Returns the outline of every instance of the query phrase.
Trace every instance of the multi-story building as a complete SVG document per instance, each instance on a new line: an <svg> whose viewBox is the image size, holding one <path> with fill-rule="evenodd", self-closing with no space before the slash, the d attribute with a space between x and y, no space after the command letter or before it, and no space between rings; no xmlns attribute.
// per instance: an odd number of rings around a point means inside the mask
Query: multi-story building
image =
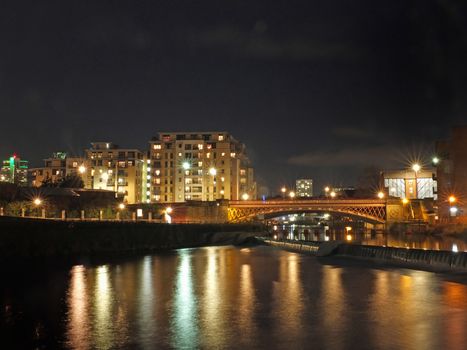
<svg viewBox="0 0 467 350"><path fill-rule="evenodd" d="M394 197L410 199L421 199L430 198L437 199L437 183L435 175L435 169L431 168L414 168L418 170L409 169L386 171L383 173L384 179L384 185L387 189L389 196Z"/></svg>
<svg viewBox="0 0 467 350"><path fill-rule="evenodd" d="M115 191L118 197L121 197L123 201L129 204L138 203L142 202L143 186L143 152L137 149L128 149L120 148L116 145L110 142L95 142L91 144L91 148L85 150L86 167L85 188L94 189L98 189Z"/></svg>
<svg viewBox="0 0 467 350"><path fill-rule="evenodd" d="M311 179L297 179L296 182L296 196L299 198L309 198L313 197L313 180Z"/></svg>
<svg viewBox="0 0 467 350"><path fill-rule="evenodd" d="M84 158L76 157L70 157L64 152L54 152L50 158L44 159L44 166L42 167L29 169L28 174L28 181L31 186L38 187L47 182L57 183L64 179L67 176L72 174L84 177L86 170L86 162Z"/></svg>
<svg viewBox="0 0 467 350"><path fill-rule="evenodd" d="M220 199L226 199L235 200L256 198L256 185L254 179L254 172L246 153L246 147L226 132L169 132L160 133L150 141L150 149L146 177L149 187L145 201L156 202L183 202L187 200L210 201Z"/></svg>
<svg viewBox="0 0 467 350"><path fill-rule="evenodd" d="M26 186L27 184L28 165L28 161L22 160L18 156L14 154L8 159L3 161L1 170L0 175L0 182L7 182L16 184L20 186Z"/></svg>
<svg viewBox="0 0 467 350"><path fill-rule="evenodd" d="M439 198L439 212L441 216L446 217L459 216L461 220L467 223L467 126L457 126L452 128L450 139L437 142L436 147L437 156L432 160L437 169L437 174ZM448 198L452 198L451 203Z"/></svg>

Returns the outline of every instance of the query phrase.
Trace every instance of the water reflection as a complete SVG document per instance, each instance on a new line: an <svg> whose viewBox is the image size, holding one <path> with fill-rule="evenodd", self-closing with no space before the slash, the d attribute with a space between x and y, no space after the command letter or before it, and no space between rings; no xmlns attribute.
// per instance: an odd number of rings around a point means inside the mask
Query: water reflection
<svg viewBox="0 0 467 350"><path fill-rule="evenodd" d="M69 312L68 325L68 336L69 340L68 344L73 346L74 349L88 349L90 346L88 335L90 330L88 315L88 299L89 297L86 290L86 278L85 274L86 270L84 266L79 265L72 268L71 273L71 279L70 288L67 299Z"/></svg>
<svg viewBox="0 0 467 350"><path fill-rule="evenodd" d="M168 254L154 255L102 266L74 266L71 270L66 292L66 304L62 314L47 316L59 325L65 320L64 344L72 349L195 348L312 348L343 349L354 348L453 349L465 347L467 340L467 277L455 276L458 282L448 281L441 275L428 272L399 269L369 269L361 264L344 262L331 258L320 260L313 257L266 247L247 248L223 247L211 247L196 249L184 249ZM50 323L37 319L43 326L45 336L52 334ZM45 305L53 305L57 300L45 298L37 301ZM22 314L35 313L24 304ZM28 299L12 293L19 300ZM8 303L14 305L16 300L10 298ZM61 344L51 343L51 349ZM53 341L61 338L55 334Z"/></svg>
<svg viewBox="0 0 467 350"><path fill-rule="evenodd" d="M175 289L172 320L172 343L175 348L196 348L198 343L198 331L197 308L197 299L193 289L191 255L190 250L186 249L179 250L179 264Z"/></svg>
<svg viewBox="0 0 467 350"><path fill-rule="evenodd" d="M352 242L368 245L374 245L409 248L419 249L440 250L444 250L458 252L462 251L467 253L467 243L461 240L449 236L433 235L429 235L418 233L374 233L352 230ZM335 240L339 240L343 241L347 240L347 234L344 232L333 232L325 234L324 229L309 225L281 225L277 226L279 238L283 236L280 232L288 232L288 239L296 239L296 238L319 241ZM296 232L295 236L291 233Z"/></svg>

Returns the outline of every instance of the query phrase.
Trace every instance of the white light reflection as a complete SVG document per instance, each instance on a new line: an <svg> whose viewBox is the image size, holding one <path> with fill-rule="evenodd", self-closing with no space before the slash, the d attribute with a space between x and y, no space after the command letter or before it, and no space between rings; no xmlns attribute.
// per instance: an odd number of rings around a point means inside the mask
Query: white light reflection
<svg viewBox="0 0 467 350"><path fill-rule="evenodd" d="M148 337L152 334L156 327L153 313L154 309L154 292L152 280L152 256L146 256L143 260L142 265L142 269L139 292L138 295L138 314L139 312L138 321L139 325L138 330L140 341L140 343L143 347L148 346Z"/></svg>
<svg viewBox="0 0 467 350"><path fill-rule="evenodd" d="M95 317L94 333L95 345L100 349L109 349L113 344L111 316L111 295L112 291L110 286L108 266L101 266L96 269L97 277L95 288L94 299Z"/></svg>
<svg viewBox="0 0 467 350"><path fill-rule="evenodd" d="M197 301L193 290L192 271L190 250L186 249L179 250L180 262L177 273L176 288L174 303L174 311L172 317L172 343L175 348L196 348L198 343Z"/></svg>
<svg viewBox="0 0 467 350"><path fill-rule="evenodd" d="M69 347L75 349L87 349L90 347L89 340L89 331L90 327L88 317L88 296L86 290L86 270L84 266L80 265L78 266L74 266L71 271L71 282L67 300L69 312L67 323L67 342Z"/></svg>

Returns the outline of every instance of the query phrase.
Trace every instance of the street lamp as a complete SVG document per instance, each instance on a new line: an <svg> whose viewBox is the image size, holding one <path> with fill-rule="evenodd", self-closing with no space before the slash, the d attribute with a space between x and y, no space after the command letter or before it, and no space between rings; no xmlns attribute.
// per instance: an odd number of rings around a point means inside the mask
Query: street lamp
<svg viewBox="0 0 467 350"><path fill-rule="evenodd" d="M246 201L247 199L248 201L249 197L248 193L244 193L242 196L242 199Z"/></svg>
<svg viewBox="0 0 467 350"><path fill-rule="evenodd" d="M377 193L377 197L380 199L383 199L385 196L384 192L380 191Z"/></svg>
<svg viewBox="0 0 467 350"><path fill-rule="evenodd" d="M450 204L452 204L456 202L457 200L457 199L454 195L450 195L452 196L449 196L448 200Z"/></svg>
<svg viewBox="0 0 467 350"><path fill-rule="evenodd" d="M118 207L120 210L126 209L125 208L125 204L124 203L120 203Z"/></svg>
<svg viewBox="0 0 467 350"><path fill-rule="evenodd" d="M435 157L432 158L432 162L435 166L436 165L440 162L440 159L439 158L435 156Z"/></svg>
<svg viewBox="0 0 467 350"><path fill-rule="evenodd" d="M213 167L212 166L209 170L209 174L213 176L216 176L217 172L217 170Z"/></svg>
<svg viewBox="0 0 467 350"><path fill-rule="evenodd" d="M294 199L295 195L295 192L291 191L289 194L290 198L293 199Z"/></svg>
<svg viewBox="0 0 467 350"><path fill-rule="evenodd" d="M287 190L285 186L284 185L281 189L282 197L285 198L285 195Z"/></svg>
<svg viewBox="0 0 467 350"><path fill-rule="evenodd" d="M345 227L346 233L346 239L347 241L351 241L352 239L352 237L350 233L349 233L352 229L352 227L351 226L347 226Z"/></svg>
<svg viewBox="0 0 467 350"><path fill-rule="evenodd" d="M34 205L39 206L42 204L42 200L39 198L35 198L33 201Z"/></svg>
<svg viewBox="0 0 467 350"><path fill-rule="evenodd" d="M412 170L414 171L415 177L415 198L418 198L418 194L417 177L417 172L421 170L421 166L417 163L416 163L412 165Z"/></svg>
<svg viewBox="0 0 467 350"><path fill-rule="evenodd" d="M331 198L335 198L336 196L336 192L332 191L330 193Z"/></svg>
<svg viewBox="0 0 467 350"><path fill-rule="evenodd" d="M329 185L328 187L327 185L324 189L325 193L326 198L327 197L329 193L330 189Z"/></svg>

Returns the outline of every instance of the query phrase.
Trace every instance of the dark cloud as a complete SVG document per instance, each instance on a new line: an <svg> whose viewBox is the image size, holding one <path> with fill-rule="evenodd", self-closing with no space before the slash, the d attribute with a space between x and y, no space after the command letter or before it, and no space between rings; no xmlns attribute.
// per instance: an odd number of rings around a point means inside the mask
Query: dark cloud
<svg viewBox="0 0 467 350"><path fill-rule="evenodd" d="M197 36L193 36L193 43L199 47L204 48L212 48L224 50L226 54L247 58L266 59L284 59L302 61L331 59L335 60L360 58L363 53L363 49L358 49L347 43L324 42L298 36L281 38L273 37L267 33L267 24L261 20L255 24L252 30L243 30L237 27L231 26L222 26L200 32Z"/></svg>

